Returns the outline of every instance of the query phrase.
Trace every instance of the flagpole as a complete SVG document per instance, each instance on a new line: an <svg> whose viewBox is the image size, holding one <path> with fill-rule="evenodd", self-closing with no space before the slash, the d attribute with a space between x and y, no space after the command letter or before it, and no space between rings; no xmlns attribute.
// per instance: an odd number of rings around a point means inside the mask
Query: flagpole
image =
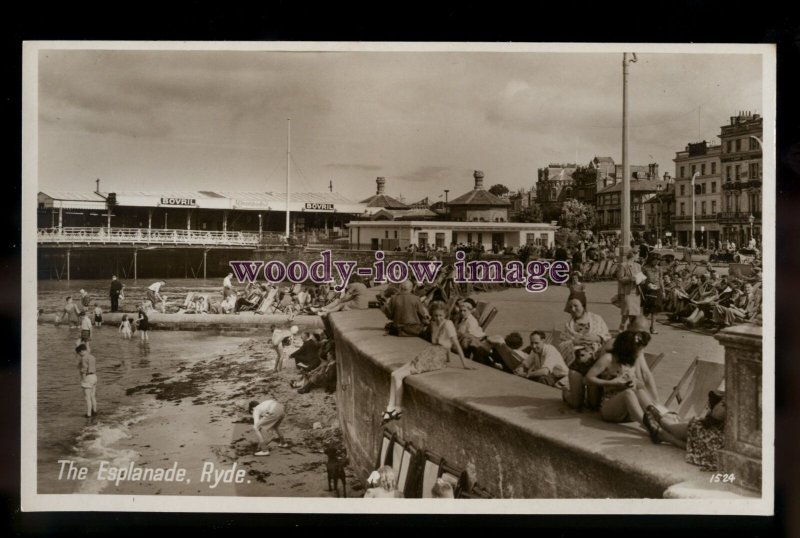
<svg viewBox="0 0 800 538"><path fill-rule="evenodd" d="M290 155L291 133L291 119L287 117L287 166L286 189L286 210L285 233L287 243L290 235Z"/></svg>
<svg viewBox="0 0 800 538"><path fill-rule="evenodd" d="M695 172L691 179L692 205L692 215L691 238L690 245L692 249L696 248L695 239L695 181L700 172Z"/></svg>

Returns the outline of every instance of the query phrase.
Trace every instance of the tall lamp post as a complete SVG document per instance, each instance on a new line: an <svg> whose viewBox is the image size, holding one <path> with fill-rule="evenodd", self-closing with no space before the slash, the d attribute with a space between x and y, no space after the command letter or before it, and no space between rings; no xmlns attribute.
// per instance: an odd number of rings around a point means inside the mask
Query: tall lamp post
<svg viewBox="0 0 800 538"><path fill-rule="evenodd" d="M691 181L692 203L691 204L692 213L691 236L691 240L690 245L692 249L696 248L695 239L695 181L699 174L699 172L695 172L692 177Z"/></svg>
<svg viewBox="0 0 800 538"><path fill-rule="evenodd" d="M449 216L448 199L449 189L445 189L444 191L445 197L445 215L447 219Z"/></svg>
<svg viewBox="0 0 800 538"><path fill-rule="evenodd" d="M637 61L636 53L623 53L623 101L622 154L622 207L620 256L620 262L624 261L624 257L630 246L631 233L630 229L631 211L629 166L628 155L629 122L628 111L628 65Z"/></svg>
<svg viewBox="0 0 800 538"><path fill-rule="evenodd" d="M753 232L753 224L755 219L753 214L751 213L748 218L749 223L750 227L750 241L752 242L754 237Z"/></svg>

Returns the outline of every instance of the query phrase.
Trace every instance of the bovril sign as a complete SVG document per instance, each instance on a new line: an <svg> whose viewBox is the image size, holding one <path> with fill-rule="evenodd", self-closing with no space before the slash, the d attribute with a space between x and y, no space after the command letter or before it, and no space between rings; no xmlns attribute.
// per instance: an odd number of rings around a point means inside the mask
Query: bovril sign
<svg viewBox="0 0 800 538"><path fill-rule="evenodd" d="M305 203L305 210L326 211L334 211L334 204L330 203Z"/></svg>
<svg viewBox="0 0 800 538"><path fill-rule="evenodd" d="M196 207L196 200L192 198L161 197L159 205L163 206L184 207Z"/></svg>

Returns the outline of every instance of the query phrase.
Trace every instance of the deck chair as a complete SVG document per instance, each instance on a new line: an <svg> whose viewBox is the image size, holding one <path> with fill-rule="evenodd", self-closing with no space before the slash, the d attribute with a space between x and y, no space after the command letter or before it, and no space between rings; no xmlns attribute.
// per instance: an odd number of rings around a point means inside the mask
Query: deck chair
<svg viewBox="0 0 800 538"><path fill-rule="evenodd" d="M604 259L599 262L595 275L597 279L603 278L607 269L610 264L608 259Z"/></svg>
<svg viewBox="0 0 800 538"><path fill-rule="evenodd" d="M554 329L548 333L546 338L545 343L558 347L561 342L561 330Z"/></svg>
<svg viewBox="0 0 800 538"><path fill-rule="evenodd" d="M485 331L498 312L496 307L490 303L480 301L477 305L475 316L481 328Z"/></svg>
<svg viewBox="0 0 800 538"><path fill-rule="evenodd" d="M398 483L398 489L403 492L404 498L422 498L423 494L423 478L426 459L424 451L416 449L410 441L406 445L406 452L410 454L410 459L403 472L403 484Z"/></svg>
<svg viewBox="0 0 800 538"><path fill-rule="evenodd" d="M597 274L599 266L599 262L591 262L584 276L584 280L594 280Z"/></svg>
<svg viewBox="0 0 800 538"><path fill-rule="evenodd" d="M185 300L182 306L183 309L189 308L192 304L195 297L195 292L189 292L187 295Z"/></svg>
<svg viewBox="0 0 800 538"><path fill-rule="evenodd" d="M432 490L439 476L439 469L442 458L426 450L424 454L425 458L422 480L422 498L432 498Z"/></svg>
<svg viewBox="0 0 800 538"><path fill-rule="evenodd" d="M669 410L674 411L684 420L701 415L707 404L709 391L718 389L724 381L724 364L700 359L696 357L664 404Z"/></svg>
<svg viewBox="0 0 800 538"><path fill-rule="evenodd" d="M394 447L393 460L393 467L397 481L397 489L400 491L404 491L406 481L408 474L409 466L412 454L407 448L406 445L396 440Z"/></svg>
<svg viewBox="0 0 800 538"><path fill-rule="evenodd" d="M645 352L645 359L647 363L648 367L652 372L665 356L664 352L660 354L649 353Z"/></svg>
<svg viewBox="0 0 800 538"><path fill-rule="evenodd" d="M396 433L392 433L387 430L383 430L382 441L375 467L377 469L387 464L391 464L391 462L387 462L387 457L393 454L393 450L396 437Z"/></svg>
<svg viewBox="0 0 800 538"><path fill-rule="evenodd" d="M492 349L496 355L510 372L513 372L522 365L523 361L505 342L491 342Z"/></svg>
<svg viewBox="0 0 800 538"><path fill-rule="evenodd" d="M274 312L273 304L278 292L278 288L271 288L267 295L262 301L259 307L256 311L258 313L265 314Z"/></svg>

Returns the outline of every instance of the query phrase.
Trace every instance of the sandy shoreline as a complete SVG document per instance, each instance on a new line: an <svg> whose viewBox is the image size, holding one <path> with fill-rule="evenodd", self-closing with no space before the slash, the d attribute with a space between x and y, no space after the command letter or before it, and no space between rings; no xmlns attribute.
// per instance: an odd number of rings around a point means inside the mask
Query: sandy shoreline
<svg viewBox="0 0 800 538"><path fill-rule="evenodd" d="M118 485L108 481L103 494L220 495L284 497L335 497L336 493L327 491L324 448L329 444L341 447L341 436L336 412L335 397L318 389L301 395L288 384L296 375L294 360L286 360L283 372L272 373L275 356L266 337L255 337L242 344L235 352L216 356L181 367L174 377L156 377L153 382L128 389L129 394L152 393L159 404L148 418L132 426L129 437L116 443L113 448L134 451L139 455L134 463L136 467L171 468L175 464L186 471L186 480L145 482L123 481ZM270 443L270 456L254 457L257 442L245 405L251 400L261 401L272 397L284 404L288 413L280 429L291 446L279 449L276 442ZM214 474L202 481L204 464L208 470L210 463L216 472L241 468L240 483L221 481L215 485ZM348 497L363 495L359 481L348 473Z"/></svg>

